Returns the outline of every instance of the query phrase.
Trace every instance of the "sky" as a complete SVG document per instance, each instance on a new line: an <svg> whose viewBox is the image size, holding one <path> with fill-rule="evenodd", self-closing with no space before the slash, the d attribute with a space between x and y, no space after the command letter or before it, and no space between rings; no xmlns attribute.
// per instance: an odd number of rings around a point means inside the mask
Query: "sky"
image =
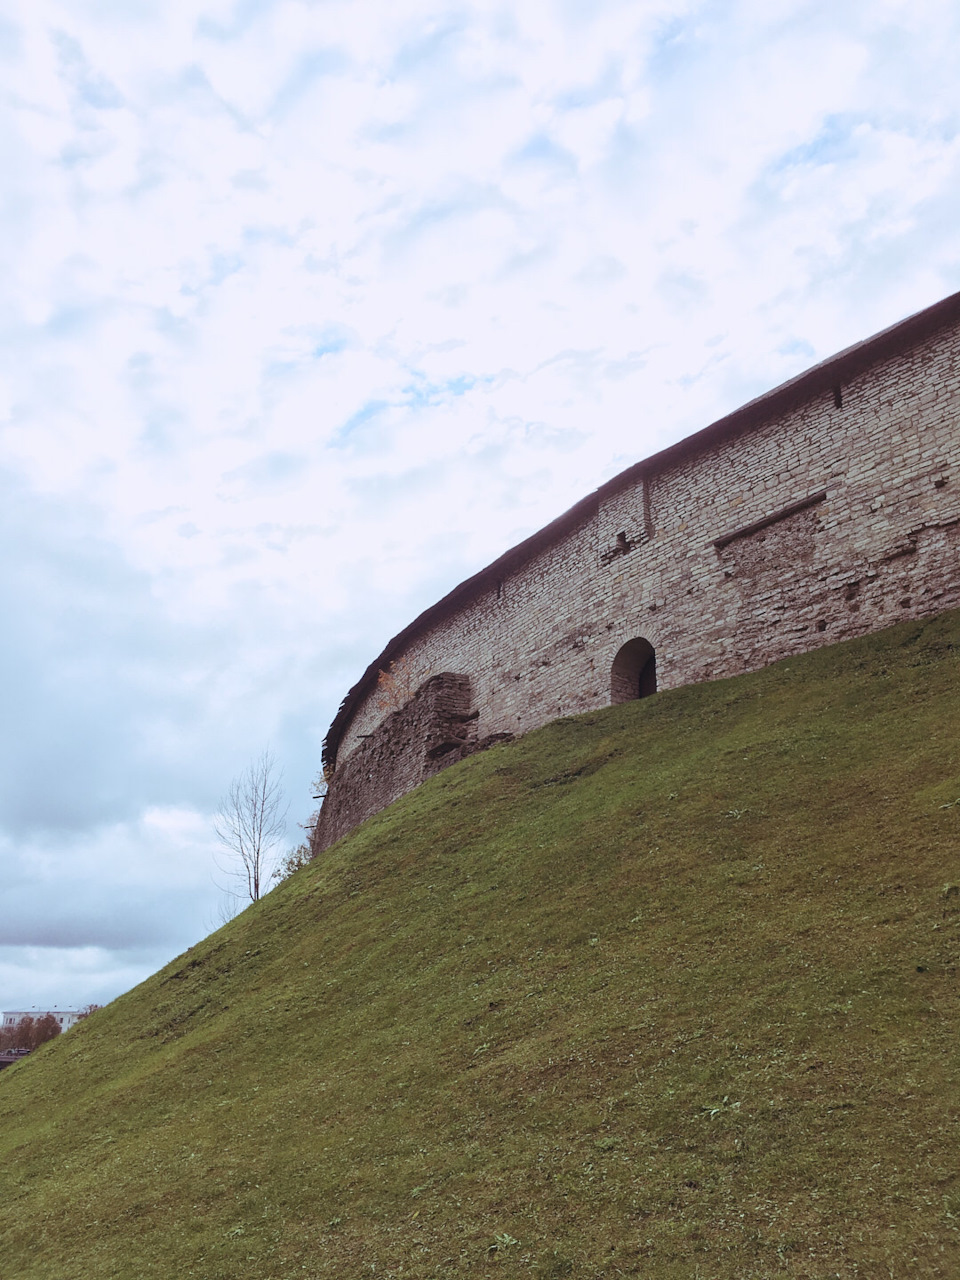
<svg viewBox="0 0 960 1280"><path fill-rule="evenodd" d="M343 695L389 638L434 600L617 472L848 345L960 288L960 7L952 0L461 0L5 0L0 15L0 640L5 731L0 737L0 1004L4 1009L74 1007L112 999L219 925L222 902L212 818L232 779L266 749L275 755L290 803L287 848L301 840L324 735Z"/></svg>

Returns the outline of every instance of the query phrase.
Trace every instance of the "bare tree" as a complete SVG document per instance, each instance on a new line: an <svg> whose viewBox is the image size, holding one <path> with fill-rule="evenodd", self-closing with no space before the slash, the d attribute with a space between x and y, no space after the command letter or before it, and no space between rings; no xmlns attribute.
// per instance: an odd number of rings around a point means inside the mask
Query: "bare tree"
<svg viewBox="0 0 960 1280"><path fill-rule="evenodd" d="M265 750L259 758L250 764L233 782L220 804L214 825L216 833L225 851L226 865L218 861L219 868L230 880L230 886L221 886L233 901L248 899L255 903L267 889L277 858L278 847L285 833L287 809L282 788L282 775L271 752Z"/></svg>
<svg viewBox="0 0 960 1280"><path fill-rule="evenodd" d="M21 1048L21 1040L29 1038L32 1034L33 1017L20 1019L16 1024L3 1026L0 1030L0 1050L7 1051ZM29 1021L29 1028L24 1024Z"/></svg>

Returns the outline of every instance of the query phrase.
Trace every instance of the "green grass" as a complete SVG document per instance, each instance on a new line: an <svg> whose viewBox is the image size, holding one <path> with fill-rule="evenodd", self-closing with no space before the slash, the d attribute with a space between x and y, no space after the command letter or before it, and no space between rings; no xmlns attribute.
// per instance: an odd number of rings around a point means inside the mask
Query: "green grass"
<svg viewBox="0 0 960 1280"><path fill-rule="evenodd" d="M680 690L553 725L452 768L378 816L247 912L81 1026L0 1075L0 1275L61 1280L338 1277L627 1276L692 1279L960 1276L960 1177L957 966L960 942L960 828L960 615L954 613L781 663L755 675Z"/></svg>

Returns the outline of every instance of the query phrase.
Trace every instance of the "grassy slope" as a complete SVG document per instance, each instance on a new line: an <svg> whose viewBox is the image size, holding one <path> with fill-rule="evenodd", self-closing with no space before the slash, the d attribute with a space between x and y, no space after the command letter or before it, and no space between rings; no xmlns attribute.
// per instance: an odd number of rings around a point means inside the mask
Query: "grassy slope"
<svg viewBox="0 0 960 1280"><path fill-rule="evenodd" d="M5 1279L458 1276L500 1267L505 1275L699 1277L960 1275L957 1040L960 897L943 891L960 873L960 711L957 695L960 614L784 662L756 675L682 690L554 725L449 770L371 822L266 899L81 1027L0 1076L0 1271Z"/></svg>

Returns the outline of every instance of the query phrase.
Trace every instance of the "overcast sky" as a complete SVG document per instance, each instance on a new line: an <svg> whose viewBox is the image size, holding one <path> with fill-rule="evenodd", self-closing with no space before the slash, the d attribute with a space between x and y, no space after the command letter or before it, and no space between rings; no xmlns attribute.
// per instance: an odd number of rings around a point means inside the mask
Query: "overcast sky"
<svg viewBox="0 0 960 1280"><path fill-rule="evenodd" d="M0 1007L73 1006L118 995L218 923L211 815L232 777L268 745L283 765L291 803L289 845L298 842L325 731L344 692L390 637L433 600L616 472L847 345L960 288L960 9L955 0L461 0L6 0L0 19L0 582L4 731L0 739Z"/></svg>

